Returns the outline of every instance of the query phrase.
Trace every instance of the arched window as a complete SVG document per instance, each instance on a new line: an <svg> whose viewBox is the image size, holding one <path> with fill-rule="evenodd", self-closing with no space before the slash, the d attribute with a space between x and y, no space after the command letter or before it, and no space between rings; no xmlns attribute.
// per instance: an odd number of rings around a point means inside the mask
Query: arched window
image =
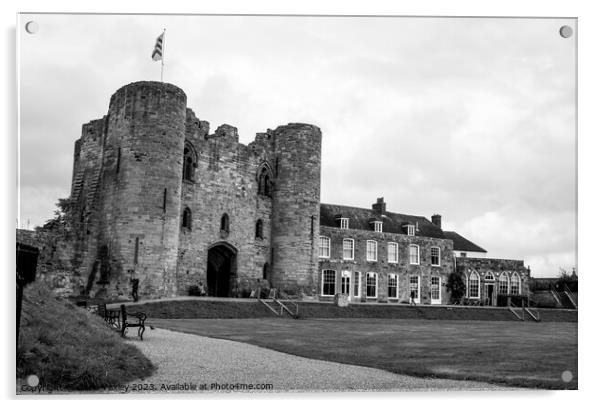
<svg viewBox="0 0 602 408"><path fill-rule="evenodd" d="M263 196L272 197L272 178L270 169L267 164L264 163L260 168L257 178L258 182L258 194Z"/></svg>
<svg viewBox="0 0 602 408"><path fill-rule="evenodd" d="M257 220L255 227L255 238L259 239L263 239L263 222L260 218L259 220Z"/></svg>
<svg viewBox="0 0 602 408"><path fill-rule="evenodd" d="M509 278L506 272L502 272L502 273L499 278L499 293L502 294L508 294L509 292Z"/></svg>
<svg viewBox="0 0 602 408"><path fill-rule="evenodd" d="M495 281L495 278L492 272L489 271L485 274L484 279L486 281Z"/></svg>
<svg viewBox="0 0 602 408"><path fill-rule="evenodd" d="M186 207L183 212L182 219L182 227L189 229L191 229L192 224L192 220L191 211L188 207Z"/></svg>
<svg viewBox="0 0 602 408"><path fill-rule="evenodd" d="M268 279L269 271L269 263L265 263L263 266L263 279L266 280Z"/></svg>
<svg viewBox="0 0 602 408"><path fill-rule="evenodd" d="M520 278L516 272L512 275L512 276L510 280L510 294L513 295L520 295Z"/></svg>
<svg viewBox="0 0 602 408"><path fill-rule="evenodd" d="M220 230L227 233L229 232L229 215L224 213L221 218L220 226Z"/></svg>
<svg viewBox="0 0 602 408"><path fill-rule="evenodd" d="M192 145L187 142L184 149L183 166L183 180L194 181L194 177L195 169L197 166L197 156L195 151Z"/></svg>
<svg viewBox="0 0 602 408"><path fill-rule="evenodd" d="M469 276L468 285L468 292L469 298L480 298L480 278L478 274L474 271L472 271Z"/></svg>

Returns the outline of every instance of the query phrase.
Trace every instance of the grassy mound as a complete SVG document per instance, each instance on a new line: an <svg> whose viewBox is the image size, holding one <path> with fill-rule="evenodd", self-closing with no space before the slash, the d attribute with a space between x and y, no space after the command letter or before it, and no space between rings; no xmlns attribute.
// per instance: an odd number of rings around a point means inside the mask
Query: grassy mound
<svg viewBox="0 0 602 408"><path fill-rule="evenodd" d="M100 317L65 301L55 299L50 291L37 282L27 287L24 293L20 335L17 353L17 378L24 378L34 373L40 380L40 384L50 389L63 390L88 390L117 387L127 382L148 377L156 368L135 346L125 343L119 335L108 327Z"/></svg>

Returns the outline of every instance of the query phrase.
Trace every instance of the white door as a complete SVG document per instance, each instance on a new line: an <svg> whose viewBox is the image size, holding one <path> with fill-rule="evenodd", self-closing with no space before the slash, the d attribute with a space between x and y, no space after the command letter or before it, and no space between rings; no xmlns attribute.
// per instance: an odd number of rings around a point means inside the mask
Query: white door
<svg viewBox="0 0 602 408"><path fill-rule="evenodd" d="M441 304L441 281L440 277L433 276L432 278L431 276L431 304L432 304L436 305Z"/></svg>
<svg viewBox="0 0 602 408"><path fill-rule="evenodd" d="M350 287L351 273L348 271L342 271L341 286L341 292L349 297L350 293Z"/></svg>

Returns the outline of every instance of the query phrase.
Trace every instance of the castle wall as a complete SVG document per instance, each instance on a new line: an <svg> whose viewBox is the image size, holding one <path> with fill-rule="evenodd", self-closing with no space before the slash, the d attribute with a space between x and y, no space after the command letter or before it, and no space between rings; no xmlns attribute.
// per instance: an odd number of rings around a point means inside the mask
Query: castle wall
<svg viewBox="0 0 602 408"><path fill-rule="evenodd" d="M101 176L102 182L99 210L98 244L96 260L91 272L94 282L109 294L123 294L129 292L130 280L133 276L140 280L140 294L144 297L174 296L176 292L176 272L180 206L182 154L184 143L186 108L186 96L183 91L173 85L153 82L137 82L120 88L111 98L107 117L106 136Z"/></svg>
<svg viewBox="0 0 602 408"><path fill-rule="evenodd" d="M190 229L180 225L178 272L178 294L186 295L191 285L207 284L207 259L209 248L215 244L226 243L237 250L235 274L231 283L230 296L248 296L251 290L259 286L268 287L269 283L267 279L263 279L263 265L270 262L270 248L272 201L270 197L260 196L258 192L257 172L260 165L264 162L271 166L273 156L269 142L258 141L248 146L239 143L236 128L226 125L220 126L213 135L203 135L207 130L204 122L199 122L196 128L188 125L187 140L193 146L198 157L198 162L193 181L183 180L181 215L186 207L190 209L192 217L192 224ZM263 220L263 239L255 238L255 224L258 219ZM222 231L220 224L223 214L229 215L229 232ZM193 124L198 122L191 112L187 121Z"/></svg>
<svg viewBox="0 0 602 408"><path fill-rule="evenodd" d="M320 235L330 238L330 258L320 258L319 265L319 285L316 286L320 300L331 300L333 297L321 296L322 286L322 270L332 269L336 271L336 294L341 291L341 271L361 272L361 284L360 298L355 300L377 302L406 302L410 301L409 282L409 276L420 276L420 304L431 304L430 292L431 276L437 276L441 278L441 304L449 303L449 294L446 289L447 277L454 271L453 244L451 240L390 233L378 233L373 231L350 229L344 229L321 226ZM366 272L374 272L378 273L377 299L366 298ZM398 274L398 299L388 299L388 274ZM354 260L343 260L343 238L354 239ZM388 263L387 242L394 242L398 244L398 263ZM367 240L373 240L377 242L377 262L367 261ZM419 265L410 264L409 244L419 245ZM440 266L431 266L430 247L439 247L441 255Z"/></svg>
<svg viewBox="0 0 602 408"><path fill-rule="evenodd" d="M275 154L277 162L275 165L276 181L274 193L272 227L273 269L273 286L292 293L303 292L308 293L314 290L317 279L317 262L318 252L317 241L319 233L320 207L321 130L315 126L303 124L290 124L277 128L273 133Z"/></svg>

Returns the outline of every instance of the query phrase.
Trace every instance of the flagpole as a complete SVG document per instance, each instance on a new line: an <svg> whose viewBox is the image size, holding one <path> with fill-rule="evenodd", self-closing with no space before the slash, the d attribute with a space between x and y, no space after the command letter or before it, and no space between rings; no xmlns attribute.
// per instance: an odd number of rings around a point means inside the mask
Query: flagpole
<svg viewBox="0 0 602 408"><path fill-rule="evenodd" d="M166 30L164 27L163 36L162 50L161 67L161 82L163 82L164 61L165 57L165 34Z"/></svg>

